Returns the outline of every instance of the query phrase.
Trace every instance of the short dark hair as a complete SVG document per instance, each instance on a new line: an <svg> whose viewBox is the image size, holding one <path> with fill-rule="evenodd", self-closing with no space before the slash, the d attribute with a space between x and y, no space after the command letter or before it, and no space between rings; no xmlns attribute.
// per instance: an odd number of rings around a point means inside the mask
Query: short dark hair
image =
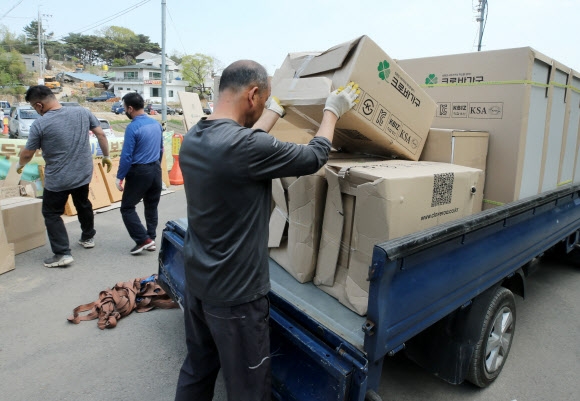
<svg viewBox="0 0 580 401"><path fill-rule="evenodd" d="M123 96L122 100L126 107L132 106L134 110L139 110L144 108L144 100L141 95L135 92L130 92Z"/></svg>
<svg viewBox="0 0 580 401"><path fill-rule="evenodd" d="M219 90L220 93L228 89L236 92L249 86L257 86L260 91L266 91L268 88L268 75L266 69L260 64L251 60L240 60L231 64L225 69L223 71L220 79Z"/></svg>
<svg viewBox="0 0 580 401"><path fill-rule="evenodd" d="M50 98L56 99L51 89L46 86L42 85L37 85L35 86L31 86L26 92L25 97L25 101L29 103L34 102L43 101Z"/></svg>

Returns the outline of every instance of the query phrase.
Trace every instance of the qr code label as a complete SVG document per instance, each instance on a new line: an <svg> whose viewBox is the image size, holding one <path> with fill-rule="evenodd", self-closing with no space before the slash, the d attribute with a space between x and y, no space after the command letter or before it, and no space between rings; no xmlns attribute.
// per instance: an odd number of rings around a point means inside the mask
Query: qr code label
<svg viewBox="0 0 580 401"><path fill-rule="evenodd" d="M434 174L434 183L432 201L431 207L449 204L452 202L452 194L454 179L454 173L444 173L440 174Z"/></svg>

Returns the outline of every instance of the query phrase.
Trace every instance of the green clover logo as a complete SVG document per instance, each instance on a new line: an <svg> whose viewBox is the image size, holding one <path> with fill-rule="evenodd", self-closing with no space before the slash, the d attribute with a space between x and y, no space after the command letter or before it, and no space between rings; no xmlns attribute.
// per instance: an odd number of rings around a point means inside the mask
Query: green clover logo
<svg viewBox="0 0 580 401"><path fill-rule="evenodd" d="M438 83L438 79L435 74L429 74L429 75L425 80L425 84L430 85L436 84Z"/></svg>
<svg viewBox="0 0 580 401"><path fill-rule="evenodd" d="M389 70L390 64L385 60L381 62L380 62L378 66L379 75L378 73L378 75L381 79L386 81L390 74L390 68Z"/></svg>

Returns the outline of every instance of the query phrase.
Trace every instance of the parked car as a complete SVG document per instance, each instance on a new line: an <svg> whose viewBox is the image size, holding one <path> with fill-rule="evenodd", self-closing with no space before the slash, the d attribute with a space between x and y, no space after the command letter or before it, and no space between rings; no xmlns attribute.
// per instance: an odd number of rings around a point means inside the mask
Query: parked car
<svg viewBox="0 0 580 401"><path fill-rule="evenodd" d="M20 105L12 107L10 111L9 134L9 138L28 138L30 127L35 120L41 116L29 105Z"/></svg>
<svg viewBox="0 0 580 401"><path fill-rule="evenodd" d="M114 93L107 91L103 91L100 96L92 97L88 97L87 96L86 101L91 102L104 102L110 99L117 97Z"/></svg>
<svg viewBox="0 0 580 401"><path fill-rule="evenodd" d="M123 114L125 113L125 109L123 104L121 102L121 105L119 106L114 110L115 114Z"/></svg>
<svg viewBox="0 0 580 401"><path fill-rule="evenodd" d="M124 104L120 101L119 101L112 103L111 110L111 112L116 113L116 109L119 107L123 105Z"/></svg>
<svg viewBox="0 0 580 401"><path fill-rule="evenodd" d="M11 108L11 106L9 102L7 101L0 101L0 109L1 107L4 111L5 116L8 116L10 112Z"/></svg>
<svg viewBox="0 0 580 401"><path fill-rule="evenodd" d="M81 107L81 105L77 102L60 102L61 106L68 107Z"/></svg>
<svg viewBox="0 0 580 401"><path fill-rule="evenodd" d="M212 114L212 112L210 108L204 107L203 110L204 114L208 115Z"/></svg>
<svg viewBox="0 0 580 401"><path fill-rule="evenodd" d="M151 104L151 103L146 105L144 109L147 114L151 114L152 109L153 111L154 109L156 113L161 114L162 112L162 108L161 104ZM166 106L166 110L167 114L171 115L175 115L176 114L176 110L170 106Z"/></svg>
<svg viewBox="0 0 580 401"><path fill-rule="evenodd" d="M107 138L115 138L116 136L108 120L100 118L98 118L100 125L104 132ZM95 137L94 133L91 131L88 132L91 137Z"/></svg>

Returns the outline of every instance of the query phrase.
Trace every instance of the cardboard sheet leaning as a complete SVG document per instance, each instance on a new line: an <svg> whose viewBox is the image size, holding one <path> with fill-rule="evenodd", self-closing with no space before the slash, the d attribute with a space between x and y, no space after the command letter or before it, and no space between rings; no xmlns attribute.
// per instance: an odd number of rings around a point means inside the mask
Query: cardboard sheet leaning
<svg viewBox="0 0 580 401"><path fill-rule="evenodd" d="M380 162L353 163L348 161L330 161L326 168L328 188L314 284L337 299L343 304L361 315L366 314L368 303L368 270L371 263L373 247L379 243L469 215L481 209L476 196L483 188L483 170L443 163L392 160Z"/></svg>

